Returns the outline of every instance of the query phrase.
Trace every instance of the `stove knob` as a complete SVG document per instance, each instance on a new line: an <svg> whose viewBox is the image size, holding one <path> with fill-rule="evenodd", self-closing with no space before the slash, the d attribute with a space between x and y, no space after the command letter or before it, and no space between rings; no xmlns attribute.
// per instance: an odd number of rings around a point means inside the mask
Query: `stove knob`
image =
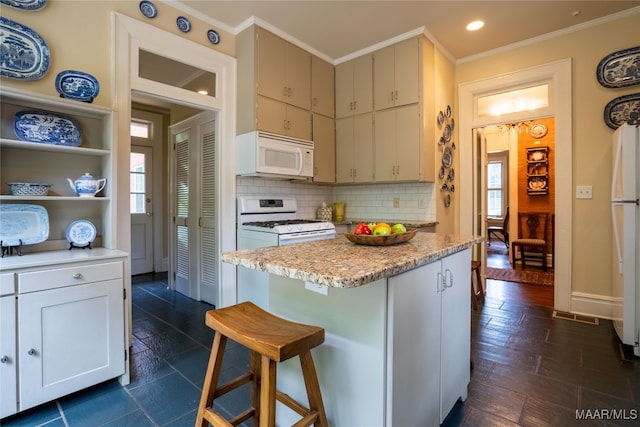
<svg viewBox="0 0 640 427"><path fill-rule="evenodd" d="M292 225L287 225L287 231L292 231L293 229Z"/></svg>
<svg viewBox="0 0 640 427"><path fill-rule="evenodd" d="M302 231L303 227L302 225L298 225L297 227L299 231Z"/></svg>

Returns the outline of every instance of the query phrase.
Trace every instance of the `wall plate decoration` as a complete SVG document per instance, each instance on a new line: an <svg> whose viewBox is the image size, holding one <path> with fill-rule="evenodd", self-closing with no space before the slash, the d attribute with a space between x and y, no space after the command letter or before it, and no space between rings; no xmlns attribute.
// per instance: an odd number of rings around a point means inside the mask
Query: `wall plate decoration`
<svg viewBox="0 0 640 427"><path fill-rule="evenodd" d="M178 26L179 30L185 33L189 32L191 29L191 24L189 20L185 17L183 16L179 16L176 20L176 25Z"/></svg>
<svg viewBox="0 0 640 427"><path fill-rule="evenodd" d="M143 16L144 16L151 19L155 18L157 15L157 10L155 5L150 1L146 0L142 0L139 4L139 9Z"/></svg>
<svg viewBox="0 0 640 427"><path fill-rule="evenodd" d="M81 145L81 132L79 126L72 118L61 115L43 111L30 110L17 112L14 118L14 131L19 140L25 141L56 145L77 146Z"/></svg>
<svg viewBox="0 0 640 427"><path fill-rule="evenodd" d="M621 125L625 123L636 125L640 125L640 93L635 93L637 94L626 95L615 98L606 105L604 111L604 120L608 127L615 130Z"/></svg>
<svg viewBox="0 0 640 427"><path fill-rule="evenodd" d="M31 11L36 10L43 8L46 4L48 0L0 0L0 3L19 9Z"/></svg>
<svg viewBox="0 0 640 427"><path fill-rule="evenodd" d="M50 51L44 39L37 33L28 27L0 16L0 33L2 33L0 40L0 49L2 53L0 57L0 76L23 80L37 80L42 78L48 71L50 60Z"/></svg>
<svg viewBox="0 0 640 427"><path fill-rule="evenodd" d="M544 124L540 123L535 123L537 124L532 125L530 129L530 135L534 138L539 139L543 137L547 134L548 130L546 126Z"/></svg>
<svg viewBox="0 0 640 427"><path fill-rule="evenodd" d="M76 100L91 103L99 93L100 88L97 79L93 76L87 73L71 70L66 70L61 72L56 76L55 87L60 96L64 98Z"/></svg>
<svg viewBox="0 0 640 427"><path fill-rule="evenodd" d="M600 61L597 67L596 74L598 82L604 87L611 88L620 88L640 84L640 46L622 50L609 54Z"/></svg>
<svg viewBox="0 0 640 427"><path fill-rule="evenodd" d="M213 44L218 44L220 41L220 37L219 33L215 30L213 29L209 29L207 32L207 37L209 41Z"/></svg>

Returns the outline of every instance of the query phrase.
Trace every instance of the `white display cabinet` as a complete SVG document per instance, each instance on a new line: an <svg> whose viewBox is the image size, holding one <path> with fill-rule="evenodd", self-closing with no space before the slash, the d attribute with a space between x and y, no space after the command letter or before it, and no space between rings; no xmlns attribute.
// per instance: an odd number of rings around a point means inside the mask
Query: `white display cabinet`
<svg viewBox="0 0 640 427"><path fill-rule="evenodd" d="M114 186L114 143L115 113L110 109L81 102L39 95L7 88L0 88L0 125L0 204L37 204L46 208L49 218L49 236L46 242L24 247L23 252L37 252L69 248L66 239L66 228L72 222L79 219L89 220L96 226L98 237L93 245L115 248L112 193ZM81 145L76 147L30 142L19 140L14 132L14 118L16 113L25 110L45 111L71 118L78 123L81 133ZM66 179L75 180L87 171L97 178L106 178L106 187L95 197L78 197ZM12 196L8 182L34 182L52 184L47 196Z"/></svg>

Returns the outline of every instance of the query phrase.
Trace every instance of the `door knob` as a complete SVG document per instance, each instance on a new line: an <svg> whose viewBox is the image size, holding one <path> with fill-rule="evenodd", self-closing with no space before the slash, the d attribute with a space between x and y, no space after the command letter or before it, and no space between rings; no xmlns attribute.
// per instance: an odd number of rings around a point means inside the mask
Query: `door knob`
<svg viewBox="0 0 640 427"><path fill-rule="evenodd" d="M146 216L150 217L154 215L153 214L152 212L146 212Z"/></svg>

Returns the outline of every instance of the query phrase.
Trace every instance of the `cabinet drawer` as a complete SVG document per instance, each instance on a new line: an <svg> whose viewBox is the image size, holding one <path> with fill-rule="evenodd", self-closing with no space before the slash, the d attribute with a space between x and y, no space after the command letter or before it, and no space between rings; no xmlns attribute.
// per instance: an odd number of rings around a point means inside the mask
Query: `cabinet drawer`
<svg viewBox="0 0 640 427"><path fill-rule="evenodd" d="M15 290L14 273L4 273L0 275L0 296L15 294Z"/></svg>
<svg viewBox="0 0 640 427"><path fill-rule="evenodd" d="M18 293L20 294L56 288L60 287L71 286L107 280L123 278L123 263L120 261L107 263L83 265L78 265L57 269L50 269L38 271L28 272L18 274Z"/></svg>

